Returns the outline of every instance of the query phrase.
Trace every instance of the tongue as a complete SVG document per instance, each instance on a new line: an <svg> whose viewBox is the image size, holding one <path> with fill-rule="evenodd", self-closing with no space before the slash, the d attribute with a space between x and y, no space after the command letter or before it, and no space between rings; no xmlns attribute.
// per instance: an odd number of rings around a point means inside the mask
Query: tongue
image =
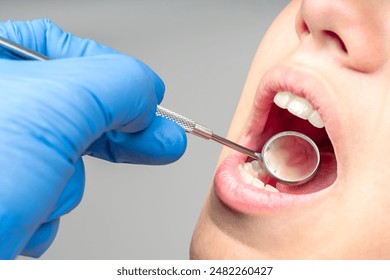
<svg viewBox="0 0 390 280"><path fill-rule="evenodd" d="M334 153L328 152L321 152L321 161L317 173L313 179L304 184L300 185L284 185L281 183L277 183L276 187L279 191L283 193L296 194L306 194L310 193L317 192L329 186L336 180L337 174L337 164L336 159Z"/></svg>

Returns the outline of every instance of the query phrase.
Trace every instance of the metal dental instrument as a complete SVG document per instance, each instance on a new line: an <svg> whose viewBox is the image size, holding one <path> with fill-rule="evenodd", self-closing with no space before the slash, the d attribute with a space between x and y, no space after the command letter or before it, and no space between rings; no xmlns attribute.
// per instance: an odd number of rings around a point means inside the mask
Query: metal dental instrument
<svg viewBox="0 0 390 280"><path fill-rule="evenodd" d="M186 132L208 140L210 139L244 154L256 160L260 160L268 173L272 177L276 180L285 184L298 185L306 182L314 176L318 169L320 161L320 154L317 146L310 138L303 134L292 131L282 132L275 135L268 140L264 146L261 153L256 152L235 143L214 133L210 129L203 126L186 117L165 108L161 106L157 106L156 115L173 121L180 125ZM12 42L4 38L0 37L0 46L9 52L21 59L28 60L36 60L45 61L50 59L48 57Z"/></svg>
<svg viewBox="0 0 390 280"><path fill-rule="evenodd" d="M242 153L256 160L260 160L269 175L278 181L285 184L297 185L302 184L308 181L314 176L318 169L320 161L320 154L315 142L302 133L291 131L282 132L275 135L268 140L263 147L261 153L256 152L231 141L214 133L209 129L185 117L160 106L157 110L157 115L162 116L175 122L184 128L186 132L190 133L208 140L209 139L213 140L219 143Z"/></svg>

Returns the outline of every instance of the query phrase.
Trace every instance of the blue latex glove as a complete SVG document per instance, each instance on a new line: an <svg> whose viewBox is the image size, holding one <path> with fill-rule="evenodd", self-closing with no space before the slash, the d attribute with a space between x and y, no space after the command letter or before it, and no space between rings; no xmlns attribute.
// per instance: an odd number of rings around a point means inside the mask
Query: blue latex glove
<svg viewBox="0 0 390 280"><path fill-rule="evenodd" d="M60 217L74 208L82 197L85 177L82 156L87 154L115 162L147 164L166 164L177 160L184 152L186 145L186 137L182 128L165 119L155 116L156 105L163 99L164 86L159 77L143 63L90 40L81 39L64 32L48 20L37 20L30 22L12 22L0 23L0 35L50 57L51 61L18 61L0 51L0 259L13 259L19 254L38 257L49 247L57 232Z"/></svg>

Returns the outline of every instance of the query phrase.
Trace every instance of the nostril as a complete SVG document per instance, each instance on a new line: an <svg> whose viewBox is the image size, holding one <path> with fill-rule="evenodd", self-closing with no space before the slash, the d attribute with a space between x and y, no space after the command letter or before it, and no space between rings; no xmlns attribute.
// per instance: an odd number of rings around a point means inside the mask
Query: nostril
<svg viewBox="0 0 390 280"><path fill-rule="evenodd" d="M310 33L310 30L308 26L304 20L302 23L302 26L301 27L303 32L306 33Z"/></svg>
<svg viewBox="0 0 390 280"><path fill-rule="evenodd" d="M301 38L305 35L310 34L310 30L307 24L306 23L300 15L298 13L297 19L296 17L296 22L295 26L296 28L296 32L299 38Z"/></svg>
<svg viewBox="0 0 390 280"><path fill-rule="evenodd" d="M338 34L332 31L328 30L327 30L322 31L322 32L324 36L329 38L330 40L331 41L337 44L338 47L344 52L348 54L348 51L345 44Z"/></svg>

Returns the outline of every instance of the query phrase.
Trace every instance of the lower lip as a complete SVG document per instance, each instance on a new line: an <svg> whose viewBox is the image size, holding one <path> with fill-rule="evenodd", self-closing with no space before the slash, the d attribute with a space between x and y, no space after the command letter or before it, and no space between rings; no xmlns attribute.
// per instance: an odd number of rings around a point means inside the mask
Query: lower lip
<svg viewBox="0 0 390 280"><path fill-rule="evenodd" d="M239 212L250 214L264 213L272 211L272 212L297 206L302 206L303 203L311 202L323 194L326 189L319 192L301 195L296 195L283 193L271 192L248 185L242 182L241 176L238 171L238 165L244 163L247 157L237 152L232 152L220 165L217 170L214 179L214 189L218 198L227 206L232 209Z"/></svg>

